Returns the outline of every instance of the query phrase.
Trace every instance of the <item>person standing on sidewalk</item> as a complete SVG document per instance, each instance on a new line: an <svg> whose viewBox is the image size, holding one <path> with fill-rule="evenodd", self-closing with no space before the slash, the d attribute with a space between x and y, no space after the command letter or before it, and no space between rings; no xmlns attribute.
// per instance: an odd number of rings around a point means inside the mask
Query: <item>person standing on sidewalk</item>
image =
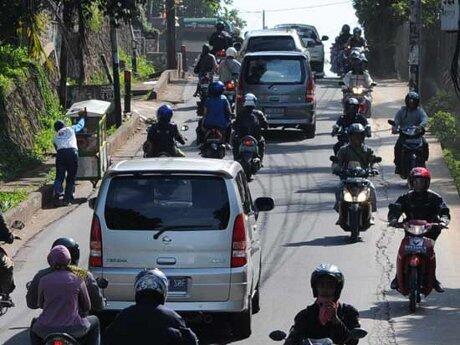
<svg viewBox="0 0 460 345"><path fill-rule="evenodd" d="M0 247L0 294L4 294L7 300L10 300L9 295L15 288L13 277L13 268L14 266L12 260L8 256L4 250ZM13 243L15 237L10 230L9 230L3 215L0 210L0 241L3 241L9 244Z"/></svg>
<svg viewBox="0 0 460 345"><path fill-rule="evenodd" d="M54 200L56 207L61 196L65 197L62 204L67 205L74 200L75 182L78 166L78 148L77 144L76 133L80 132L85 127L85 115L86 111L81 111L79 114L80 116L76 124L69 127L66 126L64 122L60 120L55 122L54 127L56 134L54 141L54 145L57 153L56 156L56 176L54 184ZM65 193L63 187L63 186L64 178L66 181Z"/></svg>

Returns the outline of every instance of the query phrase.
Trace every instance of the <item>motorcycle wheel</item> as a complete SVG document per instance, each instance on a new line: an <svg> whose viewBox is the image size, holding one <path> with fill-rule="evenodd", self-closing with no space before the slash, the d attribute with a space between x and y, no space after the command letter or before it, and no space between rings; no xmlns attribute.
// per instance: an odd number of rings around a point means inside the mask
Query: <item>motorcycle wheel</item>
<svg viewBox="0 0 460 345"><path fill-rule="evenodd" d="M412 267L410 273L410 286L409 305L409 309L411 313L415 312L416 308L417 300L419 295L418 286L418 272L417 268Z"/></svg>
<svg viewBox="0 0 460 345"><path fill-rule="evenodd" d="M246 176L247 180L250 180L252 176L251 167L249 163L243 160L241 160L240 163L242 166Z"/></svg>
<svg viewBox="0 0 460 345"><path fill-rule="evenodd" d="M351 235L351 241L354 243L358 241L359 237L360 229L359 227L360 219L359 219L361 215L360 212L349 212L348 214L350 227Z"/></svg>

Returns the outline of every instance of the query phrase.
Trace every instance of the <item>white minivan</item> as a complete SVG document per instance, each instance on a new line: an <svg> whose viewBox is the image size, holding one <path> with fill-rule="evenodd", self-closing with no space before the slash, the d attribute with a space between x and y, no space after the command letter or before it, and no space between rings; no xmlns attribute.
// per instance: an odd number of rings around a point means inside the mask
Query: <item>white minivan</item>
<svg viewBox="0 0 460 345"><path fill-rule="evenodd" d="M107 300L106 311L118 311L134 303L133 283L137 274L144 268L159 268L167 275L169 282L168 306L180 313L196 313L208 319L215 313L230 313L234 333L242 337L248 337L251 332L251 315L259 309L259 285L261 273L261 234L256 222L260 211L270 211L274 206L272 198L259 198L253 202L246 178L242 168L237 162L224 160L181 158L155 158L122 161L111 167L107 172L102 182L97 199L90 199L90 206L95 209L91 229L89 268L96 278L105 278L109 283L103 294Z"/></svg>

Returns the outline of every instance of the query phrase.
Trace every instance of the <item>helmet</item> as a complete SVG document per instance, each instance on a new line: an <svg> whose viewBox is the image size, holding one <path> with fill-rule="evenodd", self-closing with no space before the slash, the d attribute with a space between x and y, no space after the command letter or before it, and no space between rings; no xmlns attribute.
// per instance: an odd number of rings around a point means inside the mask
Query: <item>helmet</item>
<svg viewBox="0 0 460 345"><path fill-rule="evenodd" d="M215 96L219 96L223 94L225 88L224 84L220 81L216 81L212 83L211 83L209 87L209 91L210 95Z"/></svg>
<svg viewBox="0 0 460 345"><path fill-rule="evenodd" d="M343 25L341 32L342 30L342 33L350 33L351 28L350 27L348 24L344 24L346 25Z"/></svg>
<svg viewBox="0 0 460 345"><path fill-rule="evenodd" d="M365 129L363 125L359 123L355 123L353 124L352 124L348 127L347 132L348 135L359 134L363 134L365 133Z"/></svg>
<svg viewBox="0 0 460 345"><path fill-rule="evenodd" d="M355 35L359 35L359 37L362 33L362 32L361 28L357 27L356 26L353 30L353 34Z"/></svg>
<svg viewBox="0 0 460 345"><path fill-rule="evenodd" d="M339 268L335 265L327 264L320 264L313 272L311 276L311 289L312 287L314 297L318 297L318 292L316 286L319 279L323 277L330 277L334 279L337 283L336 294L335 298L338 300L340 296L342 290L344 286L344 277L342 273Z"/></svg>
<svg viewBox="0 0 460 345"><path fill-rule="evenodd" d="M52 248L53 248L58 245L61 245L67 248L70 253L71 257L71 264L76 265L78 265L79 260L80 256L80 252L78 243L72 238L68 237L62 237L64 238L59 238L52 243Z"/></svg>
<svg viewBox="0 0 460 345"><path fill-rule="evenodd" d="M355 146L360 146L364 141L366 135L366 131L363 125L359 123L355 123L350 125L347 129L348 138L349 138L350 145Z"/></svg>
<svg viewBox="0 0 460 345"><path fill-rule="evenodd" d="M237 54L237 50L233 47L228 47L230 48L227 48L226 52L226 56L235 58Z"/></svg>
<svg viewBox="0 0 460 345"><path fill-rule="evenodd" d="M225 29L225 25L224 24L222 21L218 21L216 24L216 29L221 31Z"/></svg>
<svg viewBox="0 0 460 345"><path fill-rule="evenodd" d="M420 102L420 97L418 93L414 91L410 91L406 96L405 99L405 103L407 107L410 107L410 105L415 105L413 106L418 107Z"/></svg>
<svg viewBox="0 0 460 345"><path fill-rule="evenodd" d="M256 107L257 103L257 98L254 94L250 93L247 93L244 98L244 102L243 106L246 107Z"/></svg>
<svg viewBox="0 0 460 345"><path fill-rule="evenodd" d="M136 295L143 293L148 291L157 293L162 299L164 304L168 293L168 280L164 273L156 268L152 270L146 269L142 271L136 276L134 286Z"/></svg>
<svg viewBox="0 0 460 345"><path fill-rule="evenodd" d="M54 128L56 132L57 132L63 128L65 127L65 123L63 121L59 120L54 123Z"/></svg>
<svg viewBox="0 0 460 345"><path fill-rule="evenodd" d="M412 169L410 173L409 178L410 187L416 192L423 192L427 191L430 185L431 178L431 174L429 170L427 168L421 167L417 167Z"/></svg>
<svg viewBox="0 0 460 345"><path fill-rule="evenodd" d="M159 107L157 111L157 118L159 122L169 122L171 119L173 115L173 110L171 106L169 105L163 105Z"/></svg>
<svg viewBox="0 0 460 345"><path fill-rule="evenodd" d="M359 105L359 101L355 98L352 97L348 98L345 104L345 114L348 116L353 117L358 113Z"/></svg>
<svg viewBox="0 0 460 345"><path fill-rule="evenodd" d="M61 245L57 245L50 250L50 252L47 257L48 264L52 267L57 266L67 266L70 264L71 260L71 256L69 251L65 246Z"/></svg>
<svg viewBox="0 0 460 345"><path fill-rule="evenodd" d="M350 59L353 60L361 60L361 55L358 51L354 50L350 53Z"/></svg>
<svg viewBox="0 0 460 345"><path fill-rule="evenodd" d="M204 44L202 47L202 54L209 54L211 51L211 46L210 48L209 44Z"/></svg>

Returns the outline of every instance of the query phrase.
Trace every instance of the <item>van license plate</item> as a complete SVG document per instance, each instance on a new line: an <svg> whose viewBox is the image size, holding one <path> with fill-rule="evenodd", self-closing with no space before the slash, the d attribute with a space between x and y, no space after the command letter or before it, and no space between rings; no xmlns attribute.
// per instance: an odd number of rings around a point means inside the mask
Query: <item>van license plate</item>
<svg viewBox="0 0 460 345"><path fill-rule="evenodd" d="M169 284L169 291L172 292L187 293L188 282L188 278L186 277L174 277L172 278L168 278Z"/></svg>
<svg viewBox="0 0 460 345"><path fill-rule="evenodd" d="M265 111L266 115L284 115L285 109L283 108L265 108Z"/></svg>

